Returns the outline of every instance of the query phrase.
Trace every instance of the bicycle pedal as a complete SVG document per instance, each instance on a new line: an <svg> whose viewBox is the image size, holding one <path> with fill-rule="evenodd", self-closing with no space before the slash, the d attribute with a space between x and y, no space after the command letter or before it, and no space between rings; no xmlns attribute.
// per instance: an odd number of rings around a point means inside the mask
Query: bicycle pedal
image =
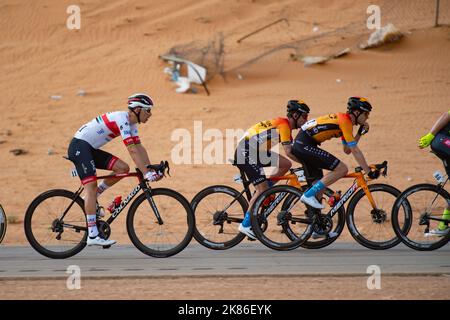
<svg viewBox="0 0 450 320"><path fill-rule="evenodd" d="M107 249L111 248L111 245L107 245L102 247L104 248L102 249Z"/></svg>
<svg viewBox="0 0 450 320"><path fill-rule="evenodd" d="M257 240L250 237L248 235L247 238L249 241L255 241Z"/></svg>

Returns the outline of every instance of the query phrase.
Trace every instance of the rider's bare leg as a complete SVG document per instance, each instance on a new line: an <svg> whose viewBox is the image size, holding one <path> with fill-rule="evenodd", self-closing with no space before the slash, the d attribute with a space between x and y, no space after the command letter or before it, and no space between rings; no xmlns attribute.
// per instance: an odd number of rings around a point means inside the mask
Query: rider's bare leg
<svg viewBox="0 0 450 320"><path fill-rule="evenodd" d="M292 165L291 161L282 155L276 154L272 152L272 155L278 156L278 166L275 171L270 177L275 177L282 176L288 172Z"/></svg>
<svg viewBox="0 0 450 320"><path fill-rule="evenodd" d="M130 170L128 164L123 161L119 159L114 163L114 164L112 168L113 172L111 175L113 175L123 173L128 173ZM100 184L97 190L97 197L104 191L115 184L121 179L119 178L105 178Z"/></svg>
<svg viewBox="0 0 450 320"><path fill-rule="evenodd" d="M84 184L85 193L84 202L89 232L89 237L94 238L98 235L98 231L96 223L96 202L97 198L96 194L97 190L97 182L95 179L94 181Z"/></svg>

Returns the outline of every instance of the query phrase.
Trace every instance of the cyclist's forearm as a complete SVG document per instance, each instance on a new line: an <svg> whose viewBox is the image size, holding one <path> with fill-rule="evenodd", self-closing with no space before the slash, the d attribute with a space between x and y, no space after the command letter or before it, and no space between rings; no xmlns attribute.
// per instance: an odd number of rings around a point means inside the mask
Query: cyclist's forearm
<svg viewBox="0 0 450 320"><path fill-rule="evenodd" d="M433 126L431 130L430 131L434 136L442 129L446 126L449 121L450 123L450 115L448 112L444 112L446 113L443 113Z"/></svg>
<svg viewBox="0 0 450 320"><path fill-rule="evenodd" d="M139 152L143 158L143 159L146 163L147 164L151 164L151 162L150 162L148 154L145 148L146 147L144 147L140 144L136 145L136 146L139 151Z"/></svg>
<svg viewBox="0 0 450 320"><path fill-rule="evenodd" d="M148 160L144 155L144 154L137 146L133 146L129 148L129 152L131 157L133 161L136 165L139 170L144 174L150 170L147 169L147 165L150 164Z"/></svg>
<svg viewBox="0 0 450 320"><path fill-rule="evenodd" d="M350 149L354 157L357 162L362 168L366 173L370 171L370 168L367 163L360 149L356 146Z"/></svg>

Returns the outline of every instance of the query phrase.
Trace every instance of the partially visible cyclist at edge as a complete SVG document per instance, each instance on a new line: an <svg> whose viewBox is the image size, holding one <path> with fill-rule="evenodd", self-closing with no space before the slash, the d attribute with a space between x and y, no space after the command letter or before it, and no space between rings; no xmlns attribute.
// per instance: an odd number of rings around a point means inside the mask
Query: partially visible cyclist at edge
<svg viewBox="0 0 450 320"><path fill-rule="evenodd" d="M287 106L287 118L280 117L273 119L260 122L248 129L238 144L235 154L235 162L238 168L244 171L249 180L254 186L256 190L251 199L248 208L250 210L259 195L273 185L272 181L268 181L263 168L266 167L277 167L276 171L270 177L282 176L290 169L292 164L290 160L283 156L272 151L271 148L280 142L287 156L293 160L299 162L291 152L292 146L292 130L297 129L306 122L310 109L303 101L293 100L289 100ZM239 231L243 233L252 239L256 239L251 227L250 211L247 211L243 221L239 226Z"/></svg>
<svg viewBox="0 0 450 320"><path fill-rule="evenodd" d="M295 156L302 161L305 172L305 176L310 187L301 197L301 201L317 209L323 209L324 207L321 202L324 189L345 176L348 172L348 168L346 164L328 152L318 147L321 143L332 138L341 138L345 154L352 154L359 165L370 178L375 180L379 175L379 171L370 168L357 144L363 131L369 131L369 125L367 121L372 108L371 104L365 98L357 97L350 97L348 101L347 112L343 113L328 114L309 121L302 126L294 141L292 151ZM356 136L353 136L353 126L361 125ZM331 171L324 176L322 168ZM326 234L315 234L313 238L324 236Z"/></svg>
<svg viewBox="0 0 450 320"><path fill-rule="evenodd" d="M442 114L437 120L431 129L430 132L419 139L419 148L422 149L431 146L432 151L442 160L447 174L450 175L450 111L449 111ZM441 221L436 229L431 230L429 234L440 236L444 236L450 229L448 225L442 221ZM447 199L448 205L443 214L442 219L450 220L450 199Z"/></svg>
<svg viewBox="0 0 450 320"><path fill-rule="evenodd" d="M84 199L85 203L85 211L88 227L87 245L108 246L116 243L116 240L103 239L97 228L97 215L104 215L97 203L97 197L110 187L119 181L119 179L107 178L97 185L96 169L112 170L114 174L129 172L130 168L126 162L101 149L98 149L116 137L121 137L133 161L148 181L156 181L162 178L159 174L146 168L150 163L146 149L142 146L138 135L137 124L146 123L151 116L151 110L153 106L153 100L146 94L138 93L128 97L128 111L109 112L99 116L82 126L75 134L68 148L68 157L75 165L79 177L84 187L86 194Z"/></svg>

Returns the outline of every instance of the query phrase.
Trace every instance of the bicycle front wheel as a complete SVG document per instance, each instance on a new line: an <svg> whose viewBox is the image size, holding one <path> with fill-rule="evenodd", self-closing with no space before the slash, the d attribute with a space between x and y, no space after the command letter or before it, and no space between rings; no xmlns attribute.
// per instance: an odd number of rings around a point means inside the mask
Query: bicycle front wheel
<svg viewBox="0 0 450 320"><path fill-rule="evenodd" d="M28 208L25 215L24 226L26 237L32 247L41 254L47 257L55 259L61 259L70 257L80 252L86 246L87 232L86 218L84 211L84 201L72 192L66 190L54 189L43 193L34 199Z"/></svg>
<svg viewBox="0 0 450 320"><path fill-rule="evenodd" d="M233 247L241 242L246 236L238 231L239 223L243 221L245 213L248 208L248 204L244 197L236 190L230 187L221 185L207 187L201 191L192 199L191 204L192 209L195 215L196 224L194 233L194 237L199 243L208 248L216 250L224 250Z"/></svg>
<svg viewBox="0 0 450 320"><path fill-rule="evenodd" d="M1 205L0 206L0 243L2 242L6 233L7 226L7 222L6 215Z"/></svg>
<svg viewBox="0 0 450 320"><path fill-rule="evenodd" d="M127 216L127 230L130 238L134 245L142 252L150 256L160 258L172 256L180 252L188 245L192 238L195 225L195 219L188 201L180 194L172 190L163 188L150 189L150 199L147 199L145 193L140 195L132 204ZM159 222L157 218L157 214L162 218Z"/></svg>
<svg viewBox="0 0 450 320"><path fill-rule="evenodd" d="M255 235L264 245L272 249L282 251L293 250L304 244L308 239L312 232L312 219L308 217L308 212L306 207L300 200L303 193L296 188L289 186L284 185L273 187L263 192L257 199L251 211L251 218L252 228ZM288 207L282 205L287 201L290 203Z"/></svg>
<svg viewBox="0 0 450 320"><path fill-rule="evenodd" d="M389 185L383 184L373 184L368 186L376 205L376 209L374 209L365 193L361 188L352 198L347 208L347 226L352 236L357 242L366 247L375 250L380 250L392 248L402 241L396 235L391 224L391 217L393 205L395 201L401 192L397 189ZM403 208L402 213L407 212L408 208Z"/></svg>
<svg viewBox="0 0 450 320"><path fill-rule="evenodd" d="M404 244L413 249L421 251L429 251L437 249L447 244L450 240L450 231L444 236L439 236L429 232L438 229L442 215L445 209L450 203L450 194L439 186L430 184L419 184L411 187L402 192L394 204L392 220L393 227L397 235ZM405 230L402 226L404 223L401 207L406 204L411 208L410 214L407 218L410 220L409 227Z"/></svg>

